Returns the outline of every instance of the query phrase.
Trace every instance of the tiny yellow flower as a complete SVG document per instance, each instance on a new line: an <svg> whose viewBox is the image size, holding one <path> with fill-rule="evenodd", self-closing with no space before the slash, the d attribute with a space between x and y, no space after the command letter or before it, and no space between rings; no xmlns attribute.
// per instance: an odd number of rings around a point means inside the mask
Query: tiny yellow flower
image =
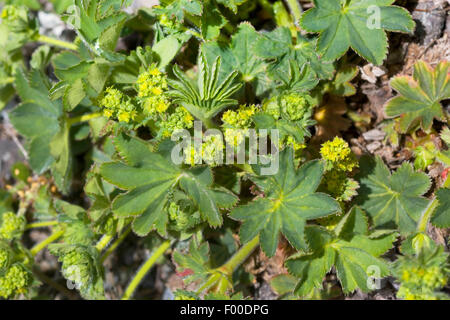
<svg viewBox="0 0 450 320"><path fill-rule="evenodd" d="M112 111L108 109L104 109L103 112L104 116L108 118L111 118L113 116L113 112Z"/></svg>
<svg viewBox="0 0 450 320"><path fill-rule="evenodd" d="M130 120L130 119L131 116L129 112L121 111L118 115L118 119L119 121L128 123Z"/></svg>
<svg viewBox="0 0 450 320"><path fill-rule="evenodd" d="M164 101L162 101L158 103L156 109L159 113L163 113L164 112L168 109L169 105Z"/></svg>
<svg viewBox="0 0 450 320"><path fill-rule="evenodd" d="M160 87L153 87L151 90L151 92L155 95L160 95L164 92L163 91Z"/></svg>
<svg viewBox="0 0 450 320"><path fill-rule="evenodd" d="M154 67L150 69L150 72L149 70L150 75L154 76L158 76L162 74L161 73L158 69L159 68Z"/></svg>

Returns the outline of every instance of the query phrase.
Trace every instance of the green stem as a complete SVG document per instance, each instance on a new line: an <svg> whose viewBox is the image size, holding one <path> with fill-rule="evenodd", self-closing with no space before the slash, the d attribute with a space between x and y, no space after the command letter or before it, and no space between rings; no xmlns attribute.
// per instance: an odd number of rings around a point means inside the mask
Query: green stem
<svg viewBox="0 0 450 320"><path fill-rule="evenodd" d="M38 42L46 43L55 46L67 49L76 51L78 50L78 46L72 43L53 38L47 36L41 35L37 35L34 39Z"/></svg>
<svg viewBox="0 0 450 320"><path fill-rule="evenodd" d="M61 237L64 233L64 230L63 230L52 233L48 238L47 238L43 241L35 245L30 251L32 255L32 256L36 256L38 252L39 252L44 249L47 245L55 241Z"/></svg>
<svg viewBox="0 0 450 320"><path fill-rule="evenodd" d="M225 264L217 269L226 275L231 276L234 271L242 264L257 247L259 244L259 236L258 235L239 249Z"/></svg>
<svg viewBox="0 0 450 320"><path fill-rule="evenodd" d="M101 263L103 263L109 256L122 242L131 231L131 227L130 227L122 233L113 243L105 252L101 258Z"/></svg>
<svg viewBox="0 0 450 320"><path fill-rule="evenodd" d="M15 80L15 78L13 77L9 77L1 79L0 80L0 85L4 85L13 83Z"/></svg>
<svg viewBox="0 0 450 320"><path fill-rule="evenodd" d="M418 224L417 231L420 232L425 233L429 222L434 211L438 205L439 204L437 198L435 197L430 203L429 205L422 215L420 219ZM446 188L450 187L450 180L448 177L441 188Z"/></svg>
<svg viewBox="0 0 450 320"><path fill-rule="evenodd" d="M98 251L102 251L110 242L113 238L113 236L111 235L105 235L97 242L96 247L96 248Z"/></svg>
<svg viewBox="0 0 450 320"><path fill-rule="evenodd" d="M297 25L299 21L303 12L303 10L298 0L286 0L286 1L291 12L295 20L295 22Z"/></svg>
<svg viewBox="0 0 450 320"><path fill-rule="evenodd" d="M83 122L88 121L92 119L98 118L103 116L101 112L97 112L89 114L88 114L75 117L71 118L68 119L68 124L70 125L74 125Z"/></svg>
<svg viewBox="0 0 450 320"><path fill-rule="evenodd" d="M164 241L150 257L141 267L137 273L128 286L121 300L129 300L132 296L140 283L148 272L158 259L159 257L163 255L166 250L170 247L170 240Z"/></svg>
<svg viewBox="0 0 450 320"><path fill-rule="evenodd" d="M70 42L65 41L49 37L40 34L36 36L35 39L37 42L41 42L49 44L53 46L76 51L78 50L78 46L77 45Z"/></svg>
<svg viewBox="0 0 450 320"><path fill-rule="evenodd" d="M37 228L45 227L57 225L59 222L55 220L53 220L51 221L37 222L28 224L26 225L26 229L30 229Z"/></svg>

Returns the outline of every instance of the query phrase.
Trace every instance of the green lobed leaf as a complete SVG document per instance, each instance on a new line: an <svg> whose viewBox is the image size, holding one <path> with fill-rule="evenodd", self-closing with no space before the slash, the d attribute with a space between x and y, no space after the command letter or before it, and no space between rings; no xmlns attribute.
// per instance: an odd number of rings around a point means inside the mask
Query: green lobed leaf
<svg viewBox="0 0 450 320"><path fill-rule="evenodd" d="M355 200L370 216L375 227L398 228L402 234L414 231L422 213L429 203L428 199L421 196L426 193L430 187L431 183L429 178L426 174L419 172L415 172L411 164L406 162L395 172L391 174L389 170L379 157L375 159L368 157L363 157L360 162L360 173L356 176L360 184L359 195Z"/></svg>
<svg viewBox="0 0 450 320"><path fill-rule="evenodd" d="M45 81L40 71L32 69L28 77L23 70L16 71L16 89L22 101L23 102L10 113L11 122L19 133L27 138L27 146L29 154L29 163L33 170L40 174L47 170L55 160L50 151L50 143L55 135L60 131L60 127L58 119L60 117L62 110L61 104L57 101L53 102L48 98L48 89L45 85Z"/></svg>
<svg viewBox="0 0 450 320"><path fill-rule="evenodd" d="M203 280L208 277L210 269L210 263L209 259L210 255L210 250L208 242L199 243L199 242L196 238L192 238L189 244L189 249L188 253L183 254L177 250L173 254L173 259L176 265L177 265L177 269L181 274L186 273L185 280L187 283L192 282L198 280Z"/></svg>
<svg viewBox="0 0 450 320"><path fill-rule="evenodd" d="M198 0L174 0L167 5L162 8L158 8L154 11L160 14L165 14L171 18L174 17L179 21L182 22L187 14L196 16L200 16L203 12L203 8L202 1Z"/></svg>
<svg viewBox="0 0 450 320"><path fill-rule="evenodd" d="M300 278L294 291L297 296L307 296L316 288L321 289L323 279L334 265L343 290L347 294L359 288L365 293L371 290L369 277L383 278L390 273L388 264L378 257L392 247L397 235L391 232L375 236L367 235L368 230L363 211L353 207L344 218L341 228L347 232L338 234L318 226L308 226L304 231L312 249L308 252L302 251L293 256L285 263L290 273ZM372 274L373 270L377 274Z"/></svg>
<svg viewBox="0 0 450 320"><path fill-rule="evenodd" d="M223 220L220 212L220 208L230 208L235 205L238 199L233 193L224 188L212 188L213 180L212 172L210 167L205 166L203 167L197 167L190 170L180 178L180 186L186 193L190 195L194 202L198 206L201 216L208 222L210 226L216 227L222 225Z"/></svg>
<svg viewBox="0 0 450 320"><path fill-rule="evenodd" d="M229 47L217 41L205 42L202 45L202 49L209 63L212 64L218 55L221 57L221 68L219 71L219 79L222 80L226 78L226 76L235 70L238 70L241 75L242 81L255 83L258 87L259 85L258 80L265 77L266 64L264 60L254 55L254 47L257 40L261 37L251 24L243 21L238 27L237 33L233 35Z"/></svg>
<svg viewBox="0 0 450 320"><path fill-rule="evenodd" d="M201 24L201 33L204 40L213 40L217 38L220 34L220 30L224 27L227 22L227 20L222 14L217 5L213 0L203 1L203 10L202 14L200 18Z"/></svg>
<svg viewBox="0 0 450 320"><path fill-rule="evenodd" d="M335 60L342 56L350 47L365 59L374 64L381 65L386 56L388 43L385 30L412 34L415 24L407 10L396 6L392 6L393 0L314 0L314 7L303 14L299 24L306 31L321 34L317 43L317 50L325 60Z"/></svg>
<svg viewBox="0 0 450 320"><path fill-rule="evenodd" d="M390 81L391 87L397 91L400 95L388 101L385 107L386 114L390 117L394 117L401 116L400 121L400 130L404 133L412 129L413 125L419 122L422 129L429 133L433 123L433 119L445 121L445 114L441 105L440 101L450 98L450 78L449 74L450 68L450 62L440 62L434 70L423 61L419 61L414 66L413 78L405 76L396 77Z"/></svg>
<svg viewBox="0 0 450 320"><path fill-rule="evenodd" d="M123 160L103 163L100 168L100 172L103 178L110 183L126 191L115 198L112 204L113 213L118 218L134 217L133 230L139 235L144 236L156 227L160 233L165 234L165 227L168 217L166 209L172 191L178 184L188 195L198 207L202 217L212 226L216 227L222 224L222 219L219 208L229 208L236 203L237 197L229 191L223 188L217 188L213 186L212 173L210 167L203 167L185 170L175 165L160 152L151 151L147 143L137 138L128 136L122 133L115 138L116 150Z"/></svg>
<svg viewBox="0 0 450 320"><path fill-rule="evenodd" d="M307 220L317 219L340 211L340 207L334 199L325 194L315 192L321 180L324 171L323 164L318 161L312 161L305 164L297 170L294 168L293 157L293 149L286 148L279 154L279 169L276 174L269 176L258 176L251 178L265 194L265 198L259 198L249 204L235 208L229 215L234 219L243 221L240 231L241 242L246 243L259 234L261 247L268 256L273 256L278 244L279 233L282 233L295 248L307 250L308 246L304 236L304 230ZM260 172L259 168L255 167L255 172Z"/></svg>
<svg viewBox="0 0 450 320"><path fill-rule="evenodd" d="M262 58L272 60L271 67L268 74L272 77L275 76L280 72L287 72L292 61L296 61L299 67L303 67L306 63L312 69L318 79L330 79L334 71L334 67L332 63L320 57L315 49L317 38L308 39L299 33L295 42L293 42L291 31L285 27L280 27L270 32L262 33L262 37L255 43L254 49L254 53Z"/></svg>

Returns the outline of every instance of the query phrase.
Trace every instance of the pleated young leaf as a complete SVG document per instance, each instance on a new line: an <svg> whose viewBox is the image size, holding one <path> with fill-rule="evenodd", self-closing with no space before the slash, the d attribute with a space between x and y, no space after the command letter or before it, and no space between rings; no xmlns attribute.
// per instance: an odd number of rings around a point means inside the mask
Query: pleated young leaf
<svg viewBox="0 0 450 320"><path fill-rule="evenodd" d="M112 62L117 62L123 60L123 56L114 52L120 34L127 18L127 14L120 10L110 10L102 4L107 1L95 0L74 0L73 9L77 14L64 17L66 21L74 26L75 30L82 40L89 46L92 51L108 60Z"/></svg>
<svg viewBox="0 0 450 320"><path fill-rule="evenodd" d="M357 202L371 217L375 227L388 227L397 228L402 233L407 233L415 230L419 219L429 202L423 195L427 192L431 184L429 177L425 174L420 172L415 172L410 163L405 163L395 172L391 174L388 168L379 157L375 159L368 157L363 157L360 162L360 173L356 176L360 183L359 195L356 200Z"/></svg>
<svg viewBox="0 0 450 320"><path fill-rule="evenodd" d="M323 279L334 265L344 293L350 293L358 288L365 292L372 290L372 281L368 277L381 278L389 275L389 267L385 261L378 257L384 253L392 247L397 235L393 232L368 235L367 219L361 209L354 207L340 222L336 229L331 231L319 226L308 226L305 230L306 237L311 245L311 251L307 252L303 250L290 258L286 263L288 269L290 273L300 278L294 292L297 296L307 296L314 288L321 289Z"/></svg>
<svg viewBox="0 0 450 320"><path fill-rule="evenodd" d="M335 60L342 56L350 47L365 59L374 64L381 65L386 56L388 44L385 30L406 33L410 33L414 30L415 24L410 15L405 9L392 5L395 0L314 0L315 6L303 14L300 23L302 28L309 32L321 33L316 47L324 60Z"/></svg>
<svg viewBox="0 0 450 320"><path fill-rule="evenodd" d="M421 128L428 132L430 131L433 123L433 119L445 121L445 114L440 102L450 98L450 78L449 74L450 68L450 62L440 62L434 70L423 61L419 61L414 66L414 70L413 77L402 76L396 77L390 82L391 87L395 89L400 95L388 101L385 107L386 114L391 117L401 116L400 121L400 130L404 133L413 128L415 124L420 124Z"/></svg>
<svg viewBox="0 0 450 320"><path fill-rule="evenodd" d="M269 176L258 176L253 178L254 182L264 191L265 196L245 205L235 208L230 214L232 218L243 221L240 231L241 242L246 243L259 234L261 247L268 256L273 256L277 247L280 233L282 233L295 248L307 250L308 246L304 236L304 229L307 221L329 215L340 211L340 205L332 198L326 194L315 192L321 181L324 169L323 164L317 161L312 161L305 164L297 170L294 168L293 157L293 152L292 148L286 148L279 154L279 169L276 174ZM256 165L255 171L260 172Z"/></svg>

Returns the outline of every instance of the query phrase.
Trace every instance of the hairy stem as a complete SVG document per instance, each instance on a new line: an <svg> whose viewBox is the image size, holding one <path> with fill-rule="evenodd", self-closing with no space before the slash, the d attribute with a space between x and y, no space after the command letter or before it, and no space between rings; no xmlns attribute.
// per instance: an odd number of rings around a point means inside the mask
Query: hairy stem
<svg viewBox="0 0 450 320"><path fill-rule="evenodd" d="M35 40L38 42L46 43L51 45L67 49L76 51L78 50L78 46L72 43L53 38L43 35L39 35L35 37Z"/></svg>
<svg viewBox="0 0 450 320"><path fill-rule="evenodd" d="M166 250L170 247L170 241L164 241L150 257L141 267L137 273L128 286L121 300L129 300L133 295L136 289L148 272L152 267L158 259L159 257L163 255Z"/></svg>
<svg viewBox="0 0 450 320"><path fill-rule="evenodd" d="M96 248L98 251L102 251L110 242L113 238L113 236L111 235L105 235L97 242L96 247Z"/></svg>
<svg viewBox="0 0 450 320"><path fill-rule="evenodd" d="M259 244L259 236L258 235L239 249L225 264L217 269L230 277L234 271L244 262L257 247Z"/></svg>
<svg viewBox="0 0 450 320"><path fill-rule="evenodd" d="M131 231L131 227L130 227L122 233L113 243L105 252L101 258L101 263L103 263L109 256L122 242Z"/></svg>
<svg viewBox="0 0 450 320"><path fill-rule="evenodd" d="M429 222L434 211L438 205L438 201L436 197L430 202L430 204L429 205L422 215L420 219L418 224L417 231L420 232L425 233ZM441 188L446 188L450 187L450 180L448 177Z"/></svg>
<svg viewBox="0 0 450 320"><path fill-rule="evenodd" d="M37 228L45 227L57 225L59 222L55 220L51 220L53 221L48 221L40 222L30 223L26 225L26 229L30 229Z"/></svg>
<svg viewBox="0 0 450 320"><path fill-rule="evenodd" d="M69 125L73 125L87 121L97 118L101 117L103 116L101 112L96 112L94 113L88 114L75 117L71 118L68 119L68 123Z"/></svg>
<svg viewBox="0 0 450 320"><path fill-rule="evenodd" d="M295 23L298 24L300 20L303 10L300 3L299 4L299 0L286 0L288 6L295 20Z"/></svg>
<svg viewBox="0 0 450 320"><path fill-rule="evenodd" d="M36 256L38 252L39 252L45 248L46 246L60 238L64 233L64 230L63 230L52 233L48 238L47 238L41 242L35 245L30 251L32 255L32 256Z"/></svg>

